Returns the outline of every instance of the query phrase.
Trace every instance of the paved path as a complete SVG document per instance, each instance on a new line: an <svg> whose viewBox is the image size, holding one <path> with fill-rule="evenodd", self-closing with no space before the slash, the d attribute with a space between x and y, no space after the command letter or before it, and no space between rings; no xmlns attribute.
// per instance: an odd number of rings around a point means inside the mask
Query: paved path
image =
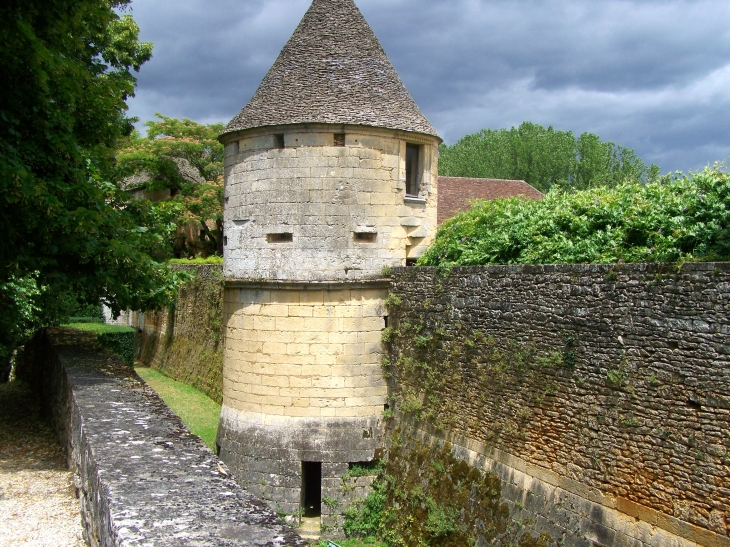
<svg viewBox="0 0 730 547"><path fill-rule="evenodd" d="M28 388L19 382L0 384L0 547L20 546L39 547L84 547L78 503L73 486L71 473L67 469L60 445L52 429L39 415L36 401Z"/></svg>

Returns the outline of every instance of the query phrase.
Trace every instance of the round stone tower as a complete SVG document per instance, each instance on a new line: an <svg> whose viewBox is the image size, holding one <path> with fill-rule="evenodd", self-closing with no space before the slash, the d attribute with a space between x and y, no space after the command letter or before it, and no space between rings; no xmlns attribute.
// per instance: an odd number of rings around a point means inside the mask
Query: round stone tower
<svg viewBox="0 0 730 547"><path fill-rule="evenodd" d="M387 326L387 268L406 265L423 253L436 229L436 192L439 137L412 99L353 0L315 0L250 102L230 123L221 138L226 150L225 219L225 346L223 404L218 440L221 456L250 491L293 515L304 509L318 515L323 497L338 498L341 479L349 464L375 461L383 452L383 413L388 394L382 371L381 331Z"/></svg>

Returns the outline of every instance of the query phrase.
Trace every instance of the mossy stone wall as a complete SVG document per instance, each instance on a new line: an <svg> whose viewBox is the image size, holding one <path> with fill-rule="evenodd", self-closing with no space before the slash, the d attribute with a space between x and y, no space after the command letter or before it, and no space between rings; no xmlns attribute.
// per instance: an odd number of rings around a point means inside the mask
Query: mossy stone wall
<svg viewBox="0 0 730 547"><path fill-rule="evenodd" d="M223 337L223 288L222 265L175 265L171 267L188 271L194 275L193 279L181 288L174 308L157 312L145 312L144 327L137 338L137 361L145 366L151 367L174 379L197 388L218 403L222 403Z"/></svg>
<svg viewBox="0 0 730 547"><path fill-rule="evenodd" d="M663 545L655 534L619 521L624 516L677 537L671 542L694 541L703 545L729 545L730 497L730 264L687 264L683 266L655 265L472 267L441 271L431 268L395 269L389 302L390 326L382 337L390 352L383 364L391 383L391 407L395 412L394 426L402 427L405 419L418 424L413 431L428 431L431 439L459 439L460 450L487 457L487 470L499 463L551 488L576 496L575 503L588 505L575 512L577 530L571 530L571 518L552 518L551 504L546 504L533 531L548 530L555 541L562 535L609 546L628 536L639 545ZM530 488L518 485L511 508L519 507ZM391 451L390 460L403 459L402 453Z"/></svg>

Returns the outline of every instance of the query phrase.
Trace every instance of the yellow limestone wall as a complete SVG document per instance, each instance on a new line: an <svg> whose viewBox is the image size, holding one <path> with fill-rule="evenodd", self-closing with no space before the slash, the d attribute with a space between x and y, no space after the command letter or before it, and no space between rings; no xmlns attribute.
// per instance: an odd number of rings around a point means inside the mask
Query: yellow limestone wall
<svg viewBox="0 0 730 547"><path fill-rule="evenodd" d="M238 136L227 136L226 152L225 261L224 274L227 279L256 279L324 282L371 279L379 276L384 267L406 266L406 259L418 258L424 252L436 230L438 138L375 128L339 126L291 126L252 130ZM420 195L414 198L406 198L406 143L418 144L421 148L420 175ZM267 236L279 233L292 233L292 242L272 243ZM375 234L375 241L368 243L358 242L353 235L357 233ZM345 133L344 146L334 146L335 133ZM277 133L284 140L285 148L275 148Z"/></svg>
<svg viewBox="0 0 730 547"><path fill-rule="evenodd" d="M382 355L381 334L385 326L384 300L388 289L363 286L336 286L320 287L310 284L283 289L260 286L227 287L225 295L226 338L225 358L226 368L223 388L224 406L241 414L245 421L256 421L263 424L281 422L281 418L294 417L317 418L351 418L380 416L386 403L387 389L381 366Z"/></svg>

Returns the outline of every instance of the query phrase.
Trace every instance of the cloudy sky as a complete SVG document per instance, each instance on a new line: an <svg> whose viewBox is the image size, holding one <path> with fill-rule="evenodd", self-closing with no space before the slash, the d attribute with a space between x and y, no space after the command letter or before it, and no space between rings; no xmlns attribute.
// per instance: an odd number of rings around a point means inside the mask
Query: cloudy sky
<svg viewBox="0 0 730 547"><path fill-rule="evenodd" d="M577 133L588 131L633 149L648 163L656 162L665 171L698 169L715 161L730 158L730 2L726 0L356 0L411 94L448 144L483 128L509 128L526 120ZM155 42L154 58L142 68L136 97L130 103L130 113L144 121L152 118L157 111L172 117L187 117L200 122L227 122L247 103L310 4L310 0L132 0L133 14L141 29L141 40Z"/></svg>

